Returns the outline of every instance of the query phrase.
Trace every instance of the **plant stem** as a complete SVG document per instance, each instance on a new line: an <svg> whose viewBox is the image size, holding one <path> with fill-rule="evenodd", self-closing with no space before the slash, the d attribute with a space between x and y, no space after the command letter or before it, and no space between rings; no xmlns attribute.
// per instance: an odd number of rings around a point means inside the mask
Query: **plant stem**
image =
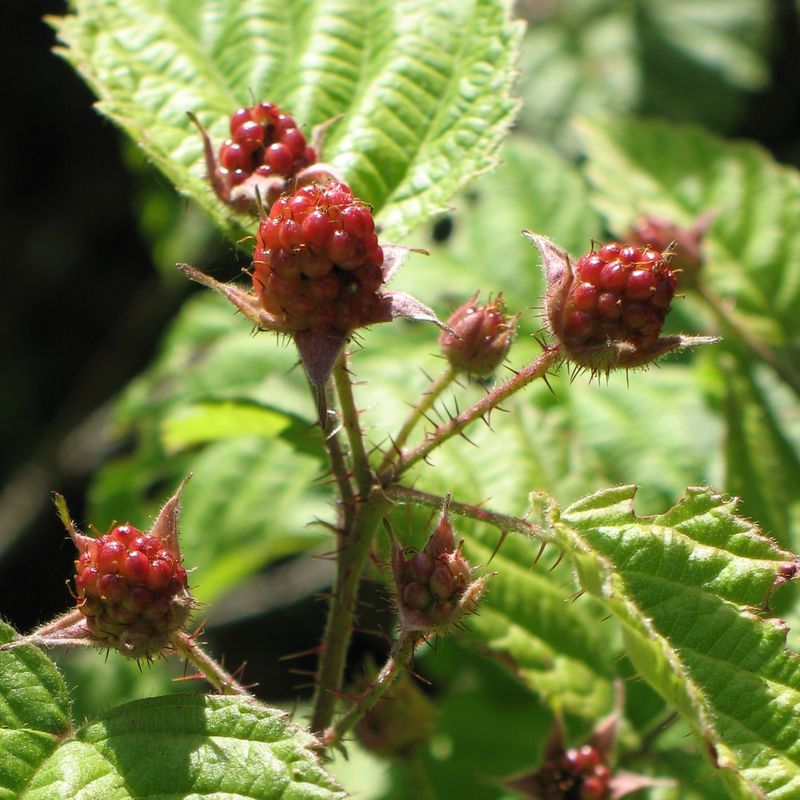
<svg viewBox="0 0 800 800"><path fill-rule="evenodd" d="M460 433L471 423L487 414L509 396L525 387L534 380L543 376L561 357L560 348L551 345L543 350L539 357L529 364L500 386L488 393L480 400L456 416L436 428L434 432L421 444L407 455L401 457L391 469L383 470L380 475L382 484L388 486L399 478L402 474L419 461L424 459L435 449L455 435Z"/></svg>
<svg viewBox="0 0 800 800"><path fill-rule="evenodd" d="M350 480L349 469L341 445L338 428L331 428L328 412L331 401L327 387L323 389L309 383L319 415L319 422L323 437L323 441L328 453L331 467L331 472L335 479L341 502L341 515L339 521L342 528L345 532L351 523L355 507L355 494ZM325 392L321 397L318 392Z"/></svg>
<svg viewBox="0 0 800 800"><path fill-rule="evenodd" d="M225 669L203 650L193 636L181 630L173 636L170 643L177 653L181 655L201 672L209 683L221 694L234 695L249 695L248 690L234 679Z"/></svg>
<svg viewBox="0 0 800 800"><path fill-rule="evenodd" d="M741 321L736 316L735 312L703 281L697 281L696 290L705 302L707 306L723 326L728 328L743 345L774 370L779 377L800 397L800 371L795 370L781 361L771 349Z"/></svg>
<svg viewBox="0 0 800 800"><path fill-rule="evenodd" d="M353 705L349 711L325 731L323 739L326 746L337 745L348 731L352 729L386 692L403 669L407 667L413 655L417 640L415 636L405 636L395 642L390 655L386 662L364 696Z"/></svg>
<svg viewBox="0 0 800 800"><path fill-rule="evenodd" d="M542 541L554 542L554 538L548 534L539 526L520 518L491 511L480 506L455 501L451 500L449 506L451 512L483 522L498 528L503 533L514 532L534 537ZM385 490L387 495L393 499L402 500L418 505L423 505L437 509L441 509L444 500L441 496L427 493L399 485L392 485Z"/></svg>
<svg viewBox="0 0 800 800"><path fill-rule="evenodd" d="M423 395L421 400L413 409L393 441L391 450L387 451L378 471L382 472L392 464L394 454L402 456L403 448L414 428L441 395L444 390L452 383L458 373L449 364L430 384L429 388Z"/></svg>
<svg viewBox="0 0 800 800"><path fill-rule="evenodd" d="M390 501L379 486L375 486L357 508L352 527L348 532L343 548L339 555L336 582L330 604L329 613L321 649L310 730L318 732L326 730L331 723L338 695L341 691L347 652L352 632L353 618L360 580L369 554L375 530L389 507Z"/></svg>
<svg viewBox="0 0 800 800"><path fill-rule="evenodd" d="M338 396L342 422L348 437L353 465L355 481L361 495L365 496L369 493L373 480L373 475L365 448L363 434L360 427L358 410L355 404L352 388L352 383L347 363L347 354L343 350L341 355L334 366L333 375Z"/></svg>

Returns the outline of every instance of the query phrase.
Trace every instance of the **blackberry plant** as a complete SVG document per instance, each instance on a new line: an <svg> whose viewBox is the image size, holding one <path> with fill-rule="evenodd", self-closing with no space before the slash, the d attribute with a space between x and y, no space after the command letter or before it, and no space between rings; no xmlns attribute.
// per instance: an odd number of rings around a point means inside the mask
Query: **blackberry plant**
<svg viewBox="0 0 800 800"><path fill-rule="evenodd" d="M713 76L733 105L755 86L768 22L754 4L740 6L746 25L721 3L703 2L710 16L681 42L685 92L657 81L653 63L618 44L642 38L641 53L658 53L673 33L665 3L649 0L636 15L595 1L582 10L506 0L279 1L74 0L65 16L52 20L61 54L99 96L98 106L230 242L244 274L227 281L202 263L176 266L201 287L177 314L154 361L116 401L114 435L134 443L103 465L90 488L91 519L108 532L81 533L57 494L56 510L78 550L67 611L29 632L0 627L0 797L43 800L66 798L475 798L790 798L800 794L796 589L800 473L797 400L800 176L759 149L695 127L619 114L652 109L657 90L688 99L686 119L709 119L704 108L689 102L713 40L750 55L744 62L721 58ZM237 619L265 608L239 605L261 575L287 605L321 595L326 618L301 654L273 635L246 642L256 660L313 659L295 695L279 694L218 648L216 608L228 602ZM123 668L126 658L164 686L119 696L84 720L70 707L70 688ZM621 91L591 91L595 75L567 94L545 64L548 51L573 78L582 63L618 64ZM82 679L60 648L105 650ZM449 236L434 233L446 212Z"/></svg>

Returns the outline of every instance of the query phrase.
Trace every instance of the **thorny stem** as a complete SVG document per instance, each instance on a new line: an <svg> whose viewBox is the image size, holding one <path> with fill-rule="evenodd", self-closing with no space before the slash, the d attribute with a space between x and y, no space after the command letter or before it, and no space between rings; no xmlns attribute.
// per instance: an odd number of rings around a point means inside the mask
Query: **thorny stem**
<svg viewBox="0 0 800 800"><path fill-rule="evenodd" d="M553 542L554 538L548 534L539 526L520 518L494 512L477 505L463 503L451 500L449 504L449 511L467 517L489 524L499 529L502 533L513 532L531 536L543 541ZM387 495L391 498L437 509L441 508L444 501L443 497L399 485L392 485L385 490Z"/></svg>
<svg viewBox="0 0 800 800"><path fill-rule="evenodd" d="M341 355L337 361L333 371L334 381L339 399L340 411L343 425L348 437L353 465L355 481L361 495L366 497L373 482L373 475L365 448L363 434L360 427L358 410L355 404L352 388L352 384L347 362L346 350Z"/></svg>
<svg viewBox="0 0 800 800"><path fill-rule="evenodd" d="M697 280L696 289L716 318L726 327L750 350L773 369L776 374L800 397L800 373L781 361L771 349L741 321L736 316L734 311L702 280Z"/></svg>
<svg viewBox="0 0 800 800"><path fill-rule="evenodd" d="M177 653L182 656L199 670L210 684L221 694L230 695L249 695L248 690L237 681L218 663L202 649L194 638L188 633L181 631L173 636L170 643Z"/></svg>
<svg viewBox="0 0 800 800"><path fill-rule="evenodd" d="M338 694L341 689L347 653L352 632L354 611L361 577L369 554L375 530L389 507L390 502L379 486L375 486L368 497L360 503L338 559L336 581L331 599L319 662L311 722L311 731L325 731L331 723Z"/></svg>
<svg viewBox="0 0 800 800"><path fill-rule="evenodd" d="M330 427L329 413L330 399L323 394L320 399L318 392L327 392L327 386L325 389L309 384L316 402L323 439L330 461L331 471L336 482L342 505L340 521L345 531L349 528L354 510L355 504L355 495L350 481L349 470L341 445L338 429Z"/></svg>
<svg viewBox="0 0 800 800"><path fill-rule="evenodd" d="M354 727L388 690L403 669L407 667L411 660L418 640L416 636L405 636L395 641L391 654L375 679L365 694L333 725L326 730L323 736L323 741L326 746L337 745L345 734Z"/></svg>
<svg viewBox="0 0 800 800"><path fill-rule="evenodd" d="M453 382L458 372L449 364L430 384L419 403L415 405L393 442L393 448L386 453L379 469L379 473L388 468L394 459L394 455L402 455L403 448L414 429L420 420L424 418L426 412L431 408L442 393Z"/></svg>
<svg viewBox="0 0 800 800"><path fill-rule="evenodd" d="M536 379L544 376L548 370L562 358L559 347L551 345L545 348L538 358L529 364L500 386L488 393L480 400L456 416L436 428L426 440L407 455L400 457L393 468L381 471L380 476L383 486L389 486L418 461L423 460L435 449L455 435L461 433L470 423L488 414L504 400Z"/></svg>

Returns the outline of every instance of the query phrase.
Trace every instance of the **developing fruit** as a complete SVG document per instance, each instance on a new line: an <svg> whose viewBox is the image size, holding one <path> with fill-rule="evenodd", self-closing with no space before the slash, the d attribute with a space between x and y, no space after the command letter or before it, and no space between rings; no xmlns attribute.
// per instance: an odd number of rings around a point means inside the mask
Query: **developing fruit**
<svg viewBox="0 0 800 800"><path fill-rule="evenodd" d="M308 145L305 137L293 118L271 102L261 102L249 107L240 108L231 115L229 125L230 137L223 142L216 156L208 135L195 116L190 113L190 117L200 130L203 140L208 176L216 193L222 201L244 209L255 209L260 201L270 204L297 177L317 161L318 154L315 148Z"/></svg>
<svg viewBox="0 0 800 800"><path fill-rule="evenodd" d="M558 326L559 337L570 348L601 346L607 342L630 342L636 349L643 350L653 346L660 334L676 288L676 278L662 252L647 247L643 248L610 243L581 257L575 265L574 280L567 295L548 311L551 323Z"/></svg>
<svg viewBox="0 0 800 800"><path fill-rule="evenodd" d="M484 305L478 304L477 294L455 311L446 323L453 331L443 330L438 339L442 352L456 371L464 372L481 377L490 375L502 362L509 350L513 336L516 320L505 314L505 306L502 295Z"/></svg>
<svg viewBox="0 0 800 800"><path fill-rule="evenodd" d="M523 230L523 235L532 240L541 253L548 286L545 299L545 313L549 328L564 359L593 373L607 373L616 368L628 369L643 366L674 350L717 341L715 337L660 336L676 287L676 276L663 253L649 246L641 247L611 243L585 254L574 264L566 252L544 237Z"/></svg>
<svg viewBox="0 0 800 800"><path fill-rule="evenodd" d="M474 610L485 588L487 576L471 581L471 568L461 551L463 542L456 544L455 534L449 519L449 498L445 504L435 528L422 551L408 551L393 543L392 562L397 594L401 628L405 634L410 631L428 631L445 632L461 619L465 614Z"/></svg>
<svg viewBox="0 0 800 800"><path fill-rule="evenodd" d="M375 232L371 208L355 198L346 184L331 182L324 185L311 185L280 197L272 206L268 217L260 222L254 254L252 283L262 307L277 320L284 330L293 332L310 331L345 333L361 326L390 318L380 291L384 281L382 267L384 255Z"/></svg>
<svg viewBox="0 0 800 800"><path fill-rule="evenodd" d="M187 575L180 562L180 557L169 549L164 541L152 535L144 534L129 524L116 527L109 533L96 539L83 536L76 542L80 551L76 564L75 585L79 611L85 616L87 628L98 645L112 647L133 658L148 658L159 654L167 645L171 635L185 623L193 603L187 591Z"/></svg>

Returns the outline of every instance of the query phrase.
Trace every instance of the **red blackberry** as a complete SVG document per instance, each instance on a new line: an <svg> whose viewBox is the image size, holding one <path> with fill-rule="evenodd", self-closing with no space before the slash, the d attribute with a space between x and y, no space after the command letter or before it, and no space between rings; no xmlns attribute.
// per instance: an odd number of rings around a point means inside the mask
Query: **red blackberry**
<svg viewBox="0 0 800 800"><path fill-rule="evenodd" d="M284 194L272 206L268 216L259 226L253 261L253 287L263 308L277 319L284 330L293 332L308 331L340 333L386 318L385 299L379 292L384 280L381 268L384 256L375 232L371 208L354 197L349 187L336 181L322 185L314 184L299 189L293 194Z"/></svg>
<svg viewBox="0 0 800 800"><path fill-rule="evenodd" d="M642 248L610 243L579 258L574 269L574 280L566 297L558 309L558 316L555 323L559 337L568 348L603 345L609 342L627 342L639 349L648 349L655 344L663 327L676 286L676 277L662 253L648 247Z"/></svg>
<svg viewBox="0 0 800 800"><path fill-rule="evenodd" d="M80 551L76 566L75 584L79 610L85 616L87 627L97 644L115 648L133 658L153 657L164 650L172 634L184 624L193 604L187 590L187 576L178 556L169 549L166 542L154 535L144 534L130 525L114 527L110 533L96 539L81 535L76 541Z"/></svg>
<svg viewBox="0 0 800 800"><path fill-rule="evenodd" d="M276 176L287 178L292 177L316 160L315 150L307 145L305 136L299 129L291 116L282 112L275 103L257 103L249 108L239 108L230 118L230 137L220 147L218 158L218 174L231 190L255 174L265 177Z"/></svg>
<svg viewBox="0 0 800 800"><path fill-rule="evenodd" d="M257 103L252 106L238 109L229 120L230 137L221 145L217 155L204 127L191 111L188 116L201 132L208 177L217 196L224 202L244 210L255 210L260 202L271 203L296 179L311 179L311 173L317 170L322 174L331 174L330 168L317 164L318 146L311 147L291 116L282 112L274 103ZM325 126L320 126L314 138L321 142L321 129Z"/></svg>

